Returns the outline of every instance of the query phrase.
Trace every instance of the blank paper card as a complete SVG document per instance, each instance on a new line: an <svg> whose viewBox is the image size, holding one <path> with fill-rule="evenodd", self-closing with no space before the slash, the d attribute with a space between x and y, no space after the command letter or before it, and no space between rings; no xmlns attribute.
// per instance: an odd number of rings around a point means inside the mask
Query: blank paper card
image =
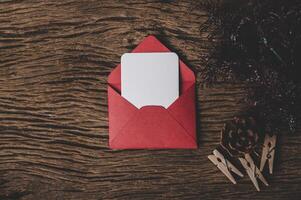
<svg viewBox="0 0 301 200"><path fill-rule="evenodd" d="M162 106L167 108L179 97L179 60L176 53L168 52L164 53L125 53L121 58L121 95L138 108L145 106Z"/></svg>

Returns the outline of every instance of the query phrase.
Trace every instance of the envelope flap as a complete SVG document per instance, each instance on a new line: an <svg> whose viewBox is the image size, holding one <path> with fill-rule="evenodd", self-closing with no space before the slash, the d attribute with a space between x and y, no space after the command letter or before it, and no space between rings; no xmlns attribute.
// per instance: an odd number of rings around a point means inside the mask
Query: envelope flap
<svg viewBox="0 0 301 200"><path fill-rule="evenodd" d="M192 86L186 90L186 92L181 95L174 103L170 105L167 109L170 113L171 116L181 125L194 140L196 140L196 133L195 129L196 125L196 121L190 119L194 119L196 118L195 109L195 89L194 85ZM186 116L191 116L189 117Z"/></svg>
<svg viewBox="0 0 301 200"><path fill-rule="evenodd" d="M110 124L114 124L114 126L109 126L111 136L114 137L117 135L118 131L122 129L122 128L135 114L138 109L133 105L119 95L114 89L109 86L108 89L108 100L110 103L108 108L109 110L109 122Z"/></svg>
<svg viewBox="0 0 301 200"><path fill-rule="evenodd" d="M151 35L150 35L143 40L132 52L134 53L143 52L170 52L170 50L159 41L155 36ZM183 61L180 60L179 67L180 65L180 88L181 92L185 92L195 81L195 77L194 74ZM108 78L108 83L115 89L119 92L120 92L121 88L121 66L119 63L116 68L111 72Z"/></svg>
<svg viewBox="0 0 301 200"><path fill-rule="evenodd" d="M115 137L110 138L110 147L112 148L116 147L121 148L133 148L137 149L142 148L193 148L191 147L197 148L196 142L176 120L171 116L167 110L162 107L158 106L146 106L137 111L137 112L119 132ZM173 127L171 132L169 127Z"/></svg>

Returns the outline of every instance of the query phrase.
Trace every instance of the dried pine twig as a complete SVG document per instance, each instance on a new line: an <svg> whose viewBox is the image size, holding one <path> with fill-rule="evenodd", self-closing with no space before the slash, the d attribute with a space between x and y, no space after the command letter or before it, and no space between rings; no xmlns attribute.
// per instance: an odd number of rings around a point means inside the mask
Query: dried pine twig
<svg viewBox="0 0 301 200"><path fill-rule="evenodd" d="M253 0L245 1L231 0L219 1L209 1L201 4L208 11L209 17L207 22L201 26L201 30L206 30L210 29L211 34L209 37L219 39L209 58L203 73L205 82L211 82L219 79L228 80L237 80L244 81L256 86L251 88L246 102L250 104L250 112L260 119L265 121L267 131L279 133L281 128L293 133L296 129L296 124L301 107L301 85L300 72L301 58L299 55L301 51L301 1L297 0L282 1L280 0Z"/></svg>

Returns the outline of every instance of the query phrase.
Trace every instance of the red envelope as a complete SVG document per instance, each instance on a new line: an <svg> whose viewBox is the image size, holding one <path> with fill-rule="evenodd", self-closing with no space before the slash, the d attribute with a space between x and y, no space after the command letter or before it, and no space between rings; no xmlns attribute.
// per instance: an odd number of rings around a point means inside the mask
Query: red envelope
<svg viewBox="0 0 301 200"><path fill-rule="evenodd" d="M133 105L120 95L121 87L121 68L120 64L112 71L108 78L108 101L109 123L109 145L111 149L193 149L197 148L196 137L196 125L195 102L195 77L193 72L180 60L180 97L172 103L167 109L161 106L145 106L139 109ZM131 52L169 52L171 51L153 36L148 36Z"/></svg>

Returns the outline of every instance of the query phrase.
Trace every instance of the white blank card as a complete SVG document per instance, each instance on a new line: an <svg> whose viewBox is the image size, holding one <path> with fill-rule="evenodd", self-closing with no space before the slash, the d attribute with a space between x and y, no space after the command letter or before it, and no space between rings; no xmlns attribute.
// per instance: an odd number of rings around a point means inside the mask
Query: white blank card
<svg viewBox="0 0 301 200"><path fill-rule="evenodd" d="M168 52L163 52L161 53L126 53L122 55L121 60L121 95L138 108L145 106L151 105L162 106L166 108L174 102L178 98L179 94L179 61L178 57L176 53Z"/></svg>

